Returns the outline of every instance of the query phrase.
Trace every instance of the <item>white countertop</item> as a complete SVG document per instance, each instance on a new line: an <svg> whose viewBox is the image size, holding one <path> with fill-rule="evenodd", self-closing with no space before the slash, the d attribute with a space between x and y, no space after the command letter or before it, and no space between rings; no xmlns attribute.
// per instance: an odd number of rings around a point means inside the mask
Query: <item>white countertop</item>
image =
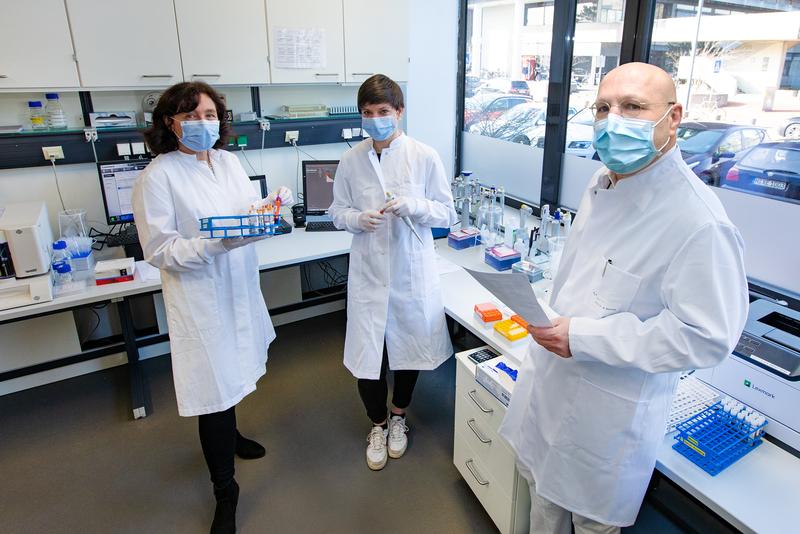
<svg viewBox="0 0 800 534"><path fill-rule="evenodd" d="M288 266L349 253L352 237L348 232L312 232L306 233L304 229L294 229L292 233L267 239L252 245L256 247L259 261L259 269L264 270ZM160 290L161 286L160 280L143 280L138 277L132 281L99 286L89 285L85 291L69 295L55 297L52 301L0 311L0 321L12 320L71 308L92 303Z"/></svg>
<svg viewBox="0 0 800 534"><path fill-rule="evenodd" d="M783 534L800 531L794 507L800 505L800 459L767 441L719 474L713 477L671 448L675 441L672 434L666 436L658 456L656 468L667 477L740 530L747 532Z"/></svg>

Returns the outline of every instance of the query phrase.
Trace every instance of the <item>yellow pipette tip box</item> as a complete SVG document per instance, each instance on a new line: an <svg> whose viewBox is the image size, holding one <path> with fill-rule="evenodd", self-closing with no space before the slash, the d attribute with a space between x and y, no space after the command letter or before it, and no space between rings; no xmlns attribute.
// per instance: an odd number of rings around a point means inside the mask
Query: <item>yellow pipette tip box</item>
<svg viewBox="0 0 800 534"><path fill-rule="evenodd" d="M526 329L511 319L508 319L497 322L494 326L494 330L504 338L510 342L514 342L525 338L528 333Z"/></svg>

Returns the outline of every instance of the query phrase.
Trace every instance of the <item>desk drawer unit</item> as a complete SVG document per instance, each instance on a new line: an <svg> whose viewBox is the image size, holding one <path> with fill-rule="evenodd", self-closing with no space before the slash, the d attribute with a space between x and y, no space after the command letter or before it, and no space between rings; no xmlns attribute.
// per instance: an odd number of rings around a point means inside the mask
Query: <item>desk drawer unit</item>
<svg viewBox="0 0 800 534"><path fill-rule="evenodd" d="M474 365L462 357L469 352L458 355L457 371L454 444L454 463L500 531L504 533L528 533L530 501L527 482L516 470L515 455L506 442L498 435L498 428L507 409L474 379Z"/></svg>
<svg viewBox="0 0 800 534"><path fill-rule="evenodd" d="M480 410L468 395L475 389L468 390L467 395L459 394L456 400L455 430L460 433L491 472L493 476L502 487L504 491L510 494L512 492L515 473L515 456L507 444L490 424L492 414L485 414Z"/></svg>

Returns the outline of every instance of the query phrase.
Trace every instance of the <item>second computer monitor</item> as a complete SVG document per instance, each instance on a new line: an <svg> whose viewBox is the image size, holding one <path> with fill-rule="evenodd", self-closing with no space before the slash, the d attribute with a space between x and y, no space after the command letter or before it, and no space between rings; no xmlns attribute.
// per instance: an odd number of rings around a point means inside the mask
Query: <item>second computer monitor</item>
<svg viewBox="0 0 800 534"><path fill-rule="evenodd" d="M106 214L107 222L110 225L133 222L133 212L131 204L131 198L134 183L139 174L149 163L149 159L128 160L103 162L98 163L98 169Z"/></svg>
<svg viewBox="0 0 800 534"><path fill-rule="evenodd" d="M313 160L313 161L302 161L304 206L306 214L325 214L333 201L333 186L336 172L339 160Z"/></svg>

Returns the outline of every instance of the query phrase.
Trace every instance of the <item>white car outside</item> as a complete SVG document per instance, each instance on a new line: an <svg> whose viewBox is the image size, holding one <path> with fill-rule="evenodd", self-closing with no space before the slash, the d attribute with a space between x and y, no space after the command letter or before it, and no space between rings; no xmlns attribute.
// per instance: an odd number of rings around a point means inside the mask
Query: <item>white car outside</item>
<svg viewBox="0 0 800 534"><path fill-rule="evenodd" d="M527 145L535 144L534 139L543 134L546 117L546 103L531 102L517 105L493 120L485 120L474 124L469 128L470 132ZM575 108L570 108L568 113L571 118L576 112Z"/></svg>
<svg viewBox="0 0 800 534"><path fill-rule="evenodd" d="M588 109L583 109L568 120L565 147L565 153L576 156L590 159L594 157L595 151L593 144L594 129L593 125L594 121L592 114ZM532 146L544 148L545 127L540 125L530 138Z"/></svg>

